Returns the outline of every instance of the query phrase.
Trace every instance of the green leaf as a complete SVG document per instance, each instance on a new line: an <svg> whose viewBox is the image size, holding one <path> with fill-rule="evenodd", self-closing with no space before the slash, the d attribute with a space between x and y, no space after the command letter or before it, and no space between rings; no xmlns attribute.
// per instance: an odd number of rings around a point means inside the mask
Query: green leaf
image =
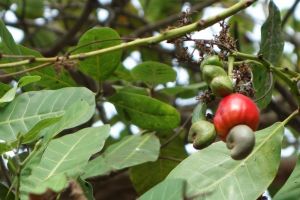
<svg viewBox="0 0 300 200"><path fill-rule="evenodd" d="M153 134L146 134L141 136L129 136L122 139L121 141L109 146L103 155L106 161L112 168L117 170L149 161L153 161L157 160L159 153L160 147L160 143L157 137Z"/></svg>
<svg viewBox="0 0 300 200"><path fill-rule="evenodd" d="M46 90L27 92L22 94L18 96L15 100L5 107L1 109L0 116L0 139L8 142L17 140L17 135L21 133L26 133L36 124L40 121L47 118L59 117L74 103L81 101L86 101L90 106L89 112L85 113L83 120L91 117L95 109L95 105L94 94L86 88L75 87L77 88L65 88L57 90Z"/></svg>
<svg viewBox="0 0 300 200"><path fill-rule="evenodd" d="M138 199L141 200L155 200L159 199L168 200L181 200L185 199L184 196L185 189L186 183L184 179L169 179L167 180L166 180L157 185L142 196Z"/></svg>
<svg viewBox="0 0 300 200"><path fill-rule="evenodd" d="M254 149L248 157L240 161L236 161L231 158L224 142L219 142L215 143L209 147L191 155L177 166L169 175L167 179L181 178L186 180L188 185L187 188L186 198L195 198L200 199L204 198L208 200L223 199L239 199L250 200L257 199L267 188L274 178L277 172L280 160L280 153L284 127L284 123L277 123L265 129L256 132L256 144Z"/></svg>
<svg viewBox="0 0 300 200"><path fill-rule="evenodd" d="M153 162L149 162L139 165L130 168L130 177L132 184L133 182L134 187L138 194L142 194L163 180L170 172L173 169L180 163L180 160L183 160L187 156L185 151L184 146L183 140L178 137L178 138L174 140L165 147L161 148L160 157L157 161ZM162 140L163 144L165 140Z"/></svg>
<svg viewBox="0 0 300 200"><path fill-rule="evenodd" d="M6 53L10 54L19 55L20 53L19 49L12 36L1 19L0 20L0 35L1 41L3 45L3 49L1 51L2 53Z"/></svg>
<svg viewBox="0 0 300 200"><path fill-rule="evenodd" d="M80 183L81 188L83 191L87 200L95 200L94 196L93 195L93 188L92 184L86 181L81 179L80 177L78 180L79 185Z"/></svg>
<svg viewBox="0 0 300 200"><path fill-rule="evenodd" d="M142 128L152 130L158 130L171 129L176 128L179 124L180 120L180 116L176 109L168 104L162 102L153 98L147 96L136 94L124 92L119 92L108 99L115 105L118 112L123 118L133 123Z"/></svg>
<svg viewBox="0 0 300 200"><path fill-rule="evenodd" d="M25 144L30 143L37 140L38 139L40 135L39 135L42 130L58 122L62 119L63 114L57 117L49 118L44 119L40 121L32 128L31 128L29 132L25 133L23 139L22 138L22 143Z"/></svg>
<svg viewBox="0 0 300 200"><path fill-rule="evenodd" d="M272 92L274 85L269 85L272 84L272 83L270 79L269 70L264 67L265 66L252 64L253 81L253 85L255 90L255 99L261 99L257 101L256 102L257 106L261 109L265 108L270 102L272 97ZM265 96L266 97L262 98L259 97ZM269 90L270 86L272 88Z"/></svg>
<svg viewBox="0 0 300 200"><path fill-rule="evenodd" d="M32 174L24 181L32 184L22 184L20 189L24 192L44 192L46 188L52 188L53 186L49 180L54 177L63 175L69 178L73 178L79 175L80 172L87 163L90 157L94 154L102 149L105 141L109 135L109 125L104 125L106 126L87 128L83 129L75 133L67 135L57 139L52 140L49 144L44 153L39 164L32 169ZM40 187L41 184L44 187Z"/></svg>
<svg viewBox="0 0 300 200"><path fill-rule="evenodd" d="M18 83L19 87L22 87L28 85L28 84L36 82L41 80L41 77L37 75L32 75L34 76L24 76L19 79Z"/></svg>
<svg viewBox="0 0 300 200"><path fill-rule="evenodd" d="M282 32L280 12L278 8L274 3L273 1L270 1L269 6L269 14L267 19L261 28L261 36L260 53L263 54L263 57L270 61L273 65L277 66L279 63L282 55L284 44L284 40Z"/></svg>
<svg viewBox="0 0 300 200"><path fill-rule="evenodd" d="M13 101L15 97L17 90L17 85L15 85L15 86L7 91L0 99L0 104L3 103L5 103Z"/></svg>
<svg viewBox="0 0 300 200"><path fill-rule="evenodd" d="M135 135L124 137L121 141L109 146L102 155L93 160L89 162L84 171L85 171L84 178L89 178L94 176L98 176L102 175L107 174L111 171L118 170L150 161L155 161L158 157L160 149L160 143L158 138L153 134L146 134L141 136L139 135Z"/></svg>
<svg viewBox="0 0 300 200"><path fill-rule="evenodd" d="M194 97L198 95L199 90L204 90L208 87L206 83L202 82L200 83L196 83L185 86L177 86L169 88L164 88L160 90L156 91L167 95L183 98L190 98Z"/></svg>
<svg viewBox="0 0 300 200"><path fill-rule="evenodd" d="M163 83L171 82L176 80L176 73L172 68L172 67L162 63L151 61L147 61L138 65L132 70L132 74L135 80L142 81L153 86L158 84Z"/></svg>
<svg viewBox="0 0 300 200"><path fill-rule="evenodd" d="M85 179L98 176L104 175L108 175L113 170L109 164L108 164L103 156L98 156L98 157L90 161L89 161L84 170L85 172L83 176L80 176L84 179Z"/></svg>
<svg viewBox="0 0 300 200"><path fill-rule="evenodd" d="M275 200L298 200L300 195L299 186L300 188L300 181L299 183L300 177L300 157L298 157L298 160L296 166L293 171L286 183L284 185L276 194L272 199Z"/></svg>
<svg viewBox="0 0 300 200"><path fill-rule="evenodd" d="M112 52L105 54L97 55L84 59L80 61L80 70L87 74L99 81L106 79L118 66L121 60L122 50ZM74 51L77 53L81 53L88 52L101 49L106 48L120 44L121 44L121 39L117 32L110 28L106 27L99 28L94 28L89 30L82 35L77 46L78 50Z"/></svg>

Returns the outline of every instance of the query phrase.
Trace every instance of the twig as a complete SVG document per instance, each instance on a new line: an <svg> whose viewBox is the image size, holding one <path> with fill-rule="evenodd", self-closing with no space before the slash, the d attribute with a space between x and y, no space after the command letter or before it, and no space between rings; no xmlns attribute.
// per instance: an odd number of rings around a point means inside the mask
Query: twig
<svg viewBox="0 0 300 200"><path fill-rule="evenodd" d="M55 62L62 59L82 59L119 50L134 47L145 45L150 45L158 43L162 41L176 38L184 35L191 32L196 31L202 30L218 22L223 20L228 17L233 15L241 10L246 8L258 0L244 0L239 2L215 16L209 18L205 20L200 20L191 24L169 30L157 35L146 38L139 39L129 42L106 48L92 51L84 53L76 54L72 55L67 58L61 57L37 58L35 58L35 62ZM0 68L4 66L15 66L27 64L33 61L29 60L23 60L23 61L4 63L0 64Z"/></svg>
<svg viewBox="0 0 300 200"><path fill-rule="evenodd" d="M167 156L159 156L159 159L169 160L177 162L181 162L184 160L176 158Z"/></svg>
<svg viewBox="0 0 300 200"><path fill-rule="evenodd" d="M284 26L287 22L289 18L295 10L300 0L295 0L294 4L292 6L288 11L284 17L282 21L282 22L281 26L284 27Z"/></svg>
<svg viewBox="0 0 300 200"><path fill-rule="evenodd" d="M69 43L69 42L76 34L85 23L91 12L96 8L95 4L97 4L97 1L95 0L88 0L79 19L77 20L75 24L65 35L61 37L61 39L57 41L57 42L51 49L44 53L45 56L52 56L58 53L65 45Z"/></svg>
<svg viewBox="0 0 300 200"><path fill-rule="evenodd" d="M30 68L20 71L7 74L0 75L0 78L4 78L14 76L23 74L31 71L35 71L35 70L43 68L48 66L54 63L43 63L43 64Z"/></svg>
<svg viewBox="0 0 300 200"><path fill-rule="evenodd" d="M191 119L192 117L192 115L190 115L181 126L181 127L177 129L178 130L174 132L174 134L167 139L166 142L161 145L161 148L164 148L165 147L171 142L179 135L180 135L180 134Z"/></svg>

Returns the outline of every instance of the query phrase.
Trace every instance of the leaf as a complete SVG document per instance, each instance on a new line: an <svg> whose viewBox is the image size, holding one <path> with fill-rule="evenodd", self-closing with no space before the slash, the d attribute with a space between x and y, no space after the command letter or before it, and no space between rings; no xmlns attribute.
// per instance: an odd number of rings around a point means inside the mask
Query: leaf
<svg viewBox="0 0 300 200"><path fill-rule="evenodd" d="M29 132L23 134L24 136L22 140L22 144L25 144L30 143L38 139L39 137L40 132L44 129L58 122L62 119L63 113L62 115L55 117L51 118L47 118L40 121L32 128L31 128Z"/></svg>
<svg viewBox="0 0 300 200"><path fill-rule="evenodd" d="M272 199L275 200L298 200L300 195L299 186L300 188L300 181L299 183L300 177L300 157L298 157L298 160L296 166L293 171L292 173L286 182L283 186L276 194Z"/></svg>
<svg viewBox="0 0 300 200"><path fill-rule="evenodd" d="M28 85L28 84L36 82L41 80L41 77L36 75L32 75L34 76L24 76L20 78L18 83L20 84L17 84L21 87Z"/></svg>
<svg viewBox="0 0 300 200"><path fill-rule="evenodd" d="M18 96L15 100L5 107L1 109L0 116L0 139L8 142L16 140L19 133L26 133L36 124L40 121L47 118L51 118L60 116L65 113L69 106L79 101L86 101L90 106L89 112L85 113L82 119L90 118L93 113L95 108L94 94L86 88L75 87L77 88L65 88L57 90L46 90L27 92L22 94Z"/></svg>
<svg viewBox="0 0 300 200"><path fill-rule="evenodd" d="M95 200L95 199L93 195L93 189L92 184L86 181L81 179L80 177L78 180L78 182L80 185L84 193L86 198L88 199L86 200Z"/></svg>
<svg viewBox="0 0 300 200"><path fill-rule="evenodd" d="M5 103L13 101L13 100L15 97L17 90L17 85L15 85L15 86L7 91L0 99L0 104L3 103Z"/></svg>
<svg viewBox="0 0 300 200"><path fill-rule="evenodd" d="M257 106L261 109L265 108L270 102L272 97L272 91L274 86L275 85L271 82L270 78L271 78L269 74L268 69L260 65L253 65L252 69L253 77L253 84L255 91L255 98L258 99L263 96L265 96L266 97L259 99L261 100L256 101ZM269 85L272 84L274 85ZM270 91L267 90L269 90L270 88Z"/></svg>
<svg viewBox="0 0 300 200"><path fill-rule="evenodd" d="M130 136L126 137L120 141L108 147L108 148L103 155L107 163L114 169L120 169L139 164L144 162L157 160L159 153L160 147L160 143L157 137L153 134L147 134L140 136Z"/></svg>
<svg viewBox="0 0 300 200"><path fill-rule="evenodd" d="M124 92L119 92L108 99L115 105L117 110L121 117L133 123L142 128L152 130L158 130L171 129L176 128L179 124L180 120L180 116L176 109L169 105L153 98L147 96L136 94Z"/></svg>
<svg viewBox="0 0 300 200"><path fill-rule="evenodd" d="M181 178L187 180L187 189L186 198L205 199L209 200L222 199L239 199L250 200L257 199L267 188L274 178L277 172L280 160L280 153L284 127L284 123L277 123L265 129L256 132L256 144L254 149L248 157L240 161L236 161L231 158L224 142L219 142L215 143L209 147L191 155L177 166L174 170L172 170L167 179Z"/></svg>
<svg viewBox="0 0 300 200"><path fill-rule="evenodd" d="M63 175L69 178L73 178L77 176L88 161L91 156L102 149L104 145L105 140L109 135L109 125L104 125L106 126L87 128L83 129L75 133L67 135L57 139L52 140L49 144L44 153L39 164L32 169L32 174L24 181L32 184L21 184L21 190L26 193L31 192L36 192L40 193L44 192L46 188L52 189L53 185L50 184L49 180L54 177ZM41 184L44 187L40 187Z"/></svg>
<svg viewBox="0 0 300 200"><path fill-rule="evenodd" d="M85 74L89 75L98 81L106 79L118 66L121 60L122 50L112 52L105 54L97 55L90 57L84 59L80 61L80 70L84 72ZM77 53L82 53L102 49L120 44L122 43L120 37L116 31L110 28L106 27L102 27L100 28L93 28L84 33L81 37L77 46L78 50L74 51Z"/></svg>
<svg viewBox="0 0 300 200"><path fill-rule="evenodd" d="M163 181L173 168L174 169L180 162L180 160L183 160L187 155L185 151L184 146L183 140L178 137L178 138L173 141L163 148L161 148L160 156L158 160L154 162L148 162L137 166L131 167L129 173L131 181L134 187L138 194L142 194L160 182ZM161 141L163 144L166 140L165 139ZM172 157L175 160L171 160Z"/></svg>
<svg viewBox="0 0 300 200"><path fill-rule="evenodd" d="M88 163L84 169L84 173L85 172L83 176L80 176L84 179L85 179L98 176L104 175L108 175L113 170L109 164L108 164L103 156L98 156L98 157L88 162Z"/></svg>
<svg viewBox="0 0 300 200"><path fill-rule="evenodd" d="M198 83L192 84L185 86L177 86L169 88L164 88L157 91L158 92L172 96L183 98L190 98L194 97L198 95L199 90L203 90L208 88L207 84L203 82Z"/></svg>
<svg viewBox="0 0 300 200"><path fill-rule="evenodd" d="M12 36L1 19L0 20L0 35L1 41L3 45L3 47L5 50L1 53L6 53L15 55L19 55L20 53L19 49ZM2 52L3 50L3 49L1 50Z"/></svg>
<svg viewBox="0 0 300 200"><path fill-rule="evenodd" d="M131 71L133 76L135 80L142 81L153 86L161 83L165 83L173 81L177 80L176 79L176 73L172 68L172 67L162 63L151 61L147 61L138 65Z"/></svg>
<svg viewBox="0 0 300 200"><path fill-rule="evenodd" d="M185 187L186 183L184 179L169 179L167 180L166 180L157 185L139 198L139 200L155 200L159 199L168 200L183 200L184 198Z"/></svg>
<svg viewBox="0 0 300 200"><path fill-rule="evenodd" d="M282 55L284 44L284 40L282 32L280 12L278 8L274 3L273 1L270 1L269 6L269 15L267 19L261 28L261 36L260 53L263 54L263 57L270 61L273 65L277 66L279 63Z"/></svg>
<svg viewBox="0 0 300 200"><path fill-rule="evenodd" d="M98 176L102 175L107 174L111 171L118 170L150 161L155 161L158 157L160 149L160 143L157 137L153 134L146 134L141 136L135 135L124 137L121 141L109 146L102 155L93 160L89 162L84 171L86 171L82 178L89 178L94 176Z"/></svg>

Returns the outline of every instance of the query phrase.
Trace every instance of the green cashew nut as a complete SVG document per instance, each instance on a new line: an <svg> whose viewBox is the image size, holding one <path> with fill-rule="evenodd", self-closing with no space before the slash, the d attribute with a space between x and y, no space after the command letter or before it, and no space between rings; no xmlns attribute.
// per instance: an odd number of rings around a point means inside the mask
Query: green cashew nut
<svg viewBox="0 0 300 200"><path fill-rule="evenodd" d="M216 96L220 96L223 97L228 95L232 93L233 93L233 84L229 77L227 76L217 76L219 77L215 77L211 82L210 87L212 91Z"/></svg>
<svg viewBox="0 0 300 200"><path fill-rule="evenodd" d="M188 140L189 142L193 142L193 147L196 149L202 149L208 146L212 143L213 143L216 137L216 133L215 128L213 124L207 121L203 120L199 120L192 125L189 131Z"/></svg>
<svg viewBox="0 0 300 200"><path fill-rule="evenodd" d="M231 157L236 160L239 160L243 159L249 155L252 151L254 147L255 143L255 136L253 131L249 126L245 125L237 125L232 128L226 138L226 140L227 148L231 150L230 153Z"/></svg>
<svg viewBox="0 0 300 200"><path fill-rule="evenodd" d="M213 143L216 137L216 133L215 128L213 124L207 121L205 116L207 107L205 103L201 102L195 108L193 112L192 121L192 125L189 131L188 137L188 141L193 143L194 148L199 149L205 148L206 147Z"/></svg>
<svg viewBox="0 0 300 200"><path fill-rule="evenodd" d="M203 67L202 74L203 78L206 83L210 85L211 81L216 77L221 76L227 76L227 74L223 68L219 66L213 65L206 65Z"/></svg>
<svg viewBox="0 0 300 200"><path fill-rule="evenodd" d="M200 68L202 72L204 66L207 65L214 65L222 67L223 65L221 59L218 57L220 56L214 55L213 56L209 56L204 59L201 63Z"/></svg>

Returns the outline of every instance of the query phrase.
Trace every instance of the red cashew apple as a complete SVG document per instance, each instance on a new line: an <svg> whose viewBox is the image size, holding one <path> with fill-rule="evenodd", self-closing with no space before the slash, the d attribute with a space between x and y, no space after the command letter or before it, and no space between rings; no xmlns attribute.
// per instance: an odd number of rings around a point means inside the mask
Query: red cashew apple
<svg viewBox="0 0 300 200"><path fill-rule="evenodd" d="M259 110L255 103L248 97L244 95L238 93L234 93L223 98L219 104L218 108L213 119L216 130L218 134L222 140L226 140L227 134L229 133L230 129L237 125L246 125L250 127L254 132L257 128L259 123Z"/></svg>

